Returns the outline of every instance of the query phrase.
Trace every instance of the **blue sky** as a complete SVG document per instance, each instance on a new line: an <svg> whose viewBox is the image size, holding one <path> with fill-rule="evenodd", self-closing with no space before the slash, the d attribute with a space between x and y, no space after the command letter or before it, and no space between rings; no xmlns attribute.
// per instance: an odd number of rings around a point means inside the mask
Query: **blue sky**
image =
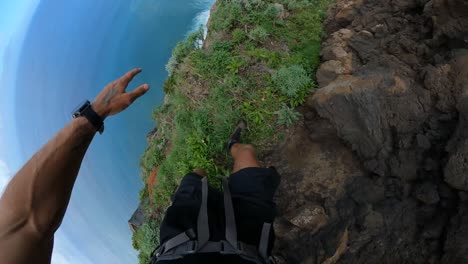
<svg viewBox="0 0 468 264"><path fill-rule="evenodd" d="M33 13L37 6L40 0L29 0L27 1L4 1L0 2L0 7L2 11L2 16L0 16L0 61L4 61L4 57L6 49L11 40L16 39L22 39L22 36L25 32L27 25L28 25ZM0 73L3 72L4 63L0 64Z"/></svg>
<svg viewBox="0 0 468 264"><path fill-rule="evenodd" d="M15 68L17 61L12 58L17 57L20 50L23 39L32 16L40 0L29 0L27 1L0 1L0 8L2 14L0 17L0 91L2 95L0 98L0 192L1 194L13 171L18 169L18 162L13 162L15 154L7 151L6 141L15 142L17 137L6 134L7 127L11 124L11 118L6 115L12 114L12 104L8 102L12 99L13 90L6 88L13 82L11 74L12 68ZM7 155L13 160L8 163L5 161ZM11 170L7 163L14 167Z"/></svg>
<svg viewBox="0 0 468 264"><path fill-rule="evenodd" d="M45 143L70 120L70 112L85 99L92 100L106 84L133 67L141 67L144 71L128 89L133 88L146 81L152 88L150 92L124 113L106 120L106 131L103 136L96 137L85 158L62 226L56 234L53 263L136 263L136 253L132 248L127 221L138 205L138 191L142 186L139 174L138 161L146 145L145 136L155 125L150 118L152 109L163 100L162 84L166 77L165 66L172 49L187 33L206 21L213 0L103 0L99 1L91 0L26 0L22 1L0 1L0 34L0 122L0 193L14 173Z"/></svg>

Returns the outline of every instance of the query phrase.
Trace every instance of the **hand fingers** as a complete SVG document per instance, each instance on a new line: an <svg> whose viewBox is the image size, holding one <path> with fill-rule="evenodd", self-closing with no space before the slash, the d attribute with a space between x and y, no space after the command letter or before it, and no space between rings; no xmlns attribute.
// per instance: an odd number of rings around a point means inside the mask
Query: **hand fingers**
<svg viewBox="0 0 468 264"><path fill-rule="evenodd" d="M132 103L134 101L146 93L149 89L149 85L147 84L143 84L134 90L128 93L129 96Z"/></svg>
<svg viewBox="0 0 468 264"><path fill-rule="evenodd" d="M131 82L134 77L142 71L139 67L128 72L120 78L120 80L124 86L124 89L126 89L126 88L130 82Z"/></svg>

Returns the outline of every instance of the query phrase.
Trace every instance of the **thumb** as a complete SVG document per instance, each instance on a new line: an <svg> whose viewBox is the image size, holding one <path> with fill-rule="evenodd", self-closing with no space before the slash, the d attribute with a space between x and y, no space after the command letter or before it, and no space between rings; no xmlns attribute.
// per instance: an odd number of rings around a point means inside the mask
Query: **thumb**
<svg viewBox="0 0 468 264"><path fill-rule="evenodd" d="M128 93L128 94L130 97L131 102L135 101L137 99L146 93L149 89L149 85L147 84L143 84L134 90Z"/></svg>

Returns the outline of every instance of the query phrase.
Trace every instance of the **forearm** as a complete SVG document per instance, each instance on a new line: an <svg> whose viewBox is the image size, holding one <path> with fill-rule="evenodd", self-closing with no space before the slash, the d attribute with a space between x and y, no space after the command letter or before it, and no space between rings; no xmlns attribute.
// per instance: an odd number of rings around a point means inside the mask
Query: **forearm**
<svg viewBox="0 0 468 264"><path fill-rule="evenodd" d="M7 187L3 196L0 201L0 239L10 232L17 232L19 228L24 228L40 236L52 236L62 221L82 160L96 132L95 128L83 116L72 121L27 162L25 166L17 173Z"/></svg>
<svg viewBox="0 0 468 264"><path fill-rule="evenodd" d="M59 226L65 213L78 172L84 156L96 132L94 127L84 116L75 119L63 129L37 153L27 163L14 177L7 187L0 201L0 263L30 263L31 258L36 263L50 263L53 241L53 235ZM129 83L142 69L135 69L130 71L117 80L108 84L96 98L92 105L95 114L88 112L89 108L79 109L80 113L95 121L97 127L101 122L96 122L96 115L103 120L108 116L117 114L124 110L138 98L147 92L149 87L146 83L130 92L125 92Z"/></svg>

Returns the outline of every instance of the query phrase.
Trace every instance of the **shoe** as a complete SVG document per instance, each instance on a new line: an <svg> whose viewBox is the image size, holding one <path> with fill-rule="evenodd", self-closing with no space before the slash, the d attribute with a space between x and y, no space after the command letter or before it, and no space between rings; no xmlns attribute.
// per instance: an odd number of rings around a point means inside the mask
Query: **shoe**
<svg viewBox="0 0 468 264"><path fill-rule="evenodd" d="M240 142L241 132L247 128L247 126L246 122L242 120L242 121L239 122L234 131L231 135L228 142L227 147L227 151L229 152L232 146L235 144Z"/></svg>

